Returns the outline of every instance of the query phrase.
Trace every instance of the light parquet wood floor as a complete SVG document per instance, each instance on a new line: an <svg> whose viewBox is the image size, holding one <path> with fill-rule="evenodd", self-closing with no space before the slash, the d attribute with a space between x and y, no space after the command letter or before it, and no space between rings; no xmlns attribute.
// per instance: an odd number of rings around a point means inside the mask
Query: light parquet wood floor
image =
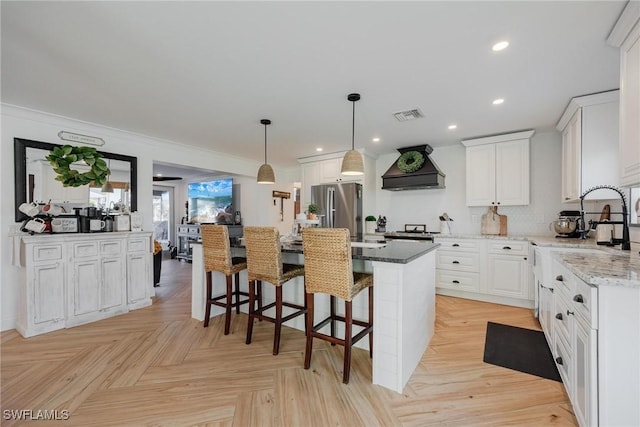
<svg viewBox="0 0 640 427"><path fill-rule="evenodd" d="M273 325L267 322L256 323L252 345L245 345L246 315L234 315L231 335L223 336L223 316L218 316L205 330L200 322L190 318L190 264L168 259L163 265L162 278L153 306L107 320L24 339L15 330L1 333L1 391L2 425L119 426L481 426L513 425L517 426L578 425L561 383L487 364L482 361L487 320L539 330L539 325L530 310L447 297L437 296L436 332L429 347L403 393L399 394L371 384L371 362L366 351L354 348L350 385L341 384L342 349L315 340L311 370L303 370L304 333L290 328L283 328L280 355L271 356ZM68 410L69 420L51 422L6 420L8 410Z"/></svg>

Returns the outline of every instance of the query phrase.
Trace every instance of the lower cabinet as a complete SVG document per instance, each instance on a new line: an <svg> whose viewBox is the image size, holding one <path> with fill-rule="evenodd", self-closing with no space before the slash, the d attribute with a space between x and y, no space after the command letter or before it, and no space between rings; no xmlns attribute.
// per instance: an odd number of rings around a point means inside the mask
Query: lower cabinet
<svg viewBox="0 0 640 427"><path fill-rule="evenodd" d="M151 255L151 233L106 233L102 234L82 234L21 236L22 244L20 264L23 269L25 280L20 292L20 303L16 328L25 337L99 320L126 312L130 309L151 305L150 290L152 286Z"/></svg>
<svg viewBox="0 0 640 427"><path fill-rule="evenodd" d="M436 275L436 285L438 293L466 298L511 305L533 308L533 292L531 291L528 274L528 259L529 243L525 240L515 240L484 238L456 238L450 237L442 238L438 237L434 242L442 244L437 252Z"/></svg>
<svg viewBox="0 0 640 427"><path fill-rule="evenodd" d="M558 252L551 263L552 283L539 288L540 313L539 318L550 347L578 422L580 426L630 426L640 425L640 362L640 335L637 330L640 325L640 289L613 284L596 286L589 285L569 270L561 261L562 255ZM549 304L553 306L551 321L546 314Z"/></svg>

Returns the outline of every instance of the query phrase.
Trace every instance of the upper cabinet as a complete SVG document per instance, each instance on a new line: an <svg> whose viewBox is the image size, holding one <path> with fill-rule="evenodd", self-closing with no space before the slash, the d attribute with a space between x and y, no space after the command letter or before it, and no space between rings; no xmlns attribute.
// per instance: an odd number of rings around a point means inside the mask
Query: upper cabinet
<svg viewBox="0 0 640 427"><path fill-rule="evenodd" d="M578 200L581 194L590 188L599 185L610 185L615 186L619 185L618 154L619 90L613 90L596 94L577 97L573 98L557 124L557 129L562 132L562 202L574 202ZM587 199L595 199L609 196L601 191L588 194Z"/></svg>
<svg viewBox="0 0 640 427"><path fill-rule="evenodd" d="M495 205L508 206L529 204L529 151L530 139L535 131L524 131L515 133L465 140L461 142L466 148L466 206L488 206Z"/></svg>
<svg viewBox="0 0 640 427"><path fill-rule="evenodd" d="M629 1L609 36L607 40L609 44L620 48L620 100L619 167L619 184L623 186L636 186L640 184L640 53L640 1Z"/></svg>

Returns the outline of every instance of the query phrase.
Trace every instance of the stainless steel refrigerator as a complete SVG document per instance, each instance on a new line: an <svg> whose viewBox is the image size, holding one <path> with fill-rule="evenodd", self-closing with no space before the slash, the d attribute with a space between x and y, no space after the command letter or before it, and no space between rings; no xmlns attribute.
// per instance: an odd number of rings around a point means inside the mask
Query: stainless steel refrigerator
<svg viewBox="0 0 640 427"><path fill-rule="evenodd" d="M318 214L321 227L336 228L348 228L352 237L361 237L363 233L362 202L362 185L357 183L338 183L334 184L315 185L311 187L311 203L316 204L319 209Z"/></svg>

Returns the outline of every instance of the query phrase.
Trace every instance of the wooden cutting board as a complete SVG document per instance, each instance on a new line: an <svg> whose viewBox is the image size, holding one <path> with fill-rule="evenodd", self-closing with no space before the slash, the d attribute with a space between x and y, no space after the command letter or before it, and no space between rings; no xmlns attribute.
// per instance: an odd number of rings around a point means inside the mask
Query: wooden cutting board
<svg viewBox="0 0 640 427"><path fill-rule="evenodd" d="M481 224L481 235L499 235L501 230L501 215L497 214L497 207L493 206L492 205L486 213L482 215ZM506 229L506 222L505 227Z"/></svg>
<svg viewBox="0 0 640 427"><path fill-rule="evenodd" d="M601 213L601 215L599 221L611 220L610 219L610 206L609 204L605 204Z"/></svg>
<svg viewBox="0 0 640 427"><path fill-rule="evenodd" d="M507 234L507 215L500 214L500 233L498 233L502 236L506 236Z"/></svg>

